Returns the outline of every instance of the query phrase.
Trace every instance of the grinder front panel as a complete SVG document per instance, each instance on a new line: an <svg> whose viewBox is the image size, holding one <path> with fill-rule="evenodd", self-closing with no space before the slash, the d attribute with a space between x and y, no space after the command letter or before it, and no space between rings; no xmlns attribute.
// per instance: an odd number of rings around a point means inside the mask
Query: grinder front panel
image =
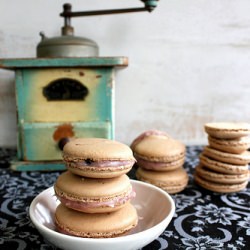
<svg viewBox="0 0 250 250"><path fill-rule="evenodd" d="M40 161L61 160L61 151L58 146L61 139L79 137L92 137L113 138L113 132L112 128L113 110L112 104L113 100L113 73L111 68L66 68L38 69L28 68L17 72L16 77L18 117L19 141L19 158L28 161Z"/></svg>

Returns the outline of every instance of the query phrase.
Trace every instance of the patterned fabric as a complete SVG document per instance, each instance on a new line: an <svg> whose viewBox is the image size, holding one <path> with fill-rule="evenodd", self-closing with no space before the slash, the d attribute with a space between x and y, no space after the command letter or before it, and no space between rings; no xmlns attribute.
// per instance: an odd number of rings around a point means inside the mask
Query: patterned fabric
<svg viewBox="0 0 250 250"><path fill-rule="evenodd" d="M143 248L143 250L156 249L185 249L189 250L222 249L230 250L249 249L250 243L250 186L242 192L229 194L220 194L204 190L196 185L193 180L193 171L198 162L198 156L202 149L200 146L187 147L187 152L186 161L184 166L188 173L190 178L188 186L183 192L172 196L175 201L176 207L176 212L174 217L169 225L159 238ZM15 151L1 148L0 153L0 249L19 249L40 249L44 250L57 249L49 243L40 235L29 219L28 211L30 203L40 192L53 185L60 172L14 172L9 169L9 160L15 155ZM129 173L130 178L135 178L135 169Z"/></svg>

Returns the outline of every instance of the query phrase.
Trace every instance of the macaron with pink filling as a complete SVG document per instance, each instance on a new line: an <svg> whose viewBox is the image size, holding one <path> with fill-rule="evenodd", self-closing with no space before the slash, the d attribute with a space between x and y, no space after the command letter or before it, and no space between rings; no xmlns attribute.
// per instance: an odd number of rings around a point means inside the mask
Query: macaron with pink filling
<svg viewBox="0 0 250 250"><path fill-rule="evenodd" d="M90 213L101 213L112 212L120 209L128 203L131 199L135 197L135 193L132 189L132 186L129 179L128 175L123 175L116 177L112 178L98 179L88 178L80 176L74 174L69 171L66 171L59 176L56 181L54 185L55 194L62 204L67 207L81 212Z"/></svg>
<svg viewBox="0 0 250 250"><path fill-rule="evenodd" d="M161 171L170 171L182 167L185 161L185 145L179 141L172 138L166 133L162 131L156 130L149 130L141 134L132 142L131 147L137 162L135 163L140 167L148 170Z"/></svg>
<svg viewBox="0 0 250 250"><path fill-rule="evenodd" d="M55 215L55 224L57 231L64 234L87 238L111 238L125 235L132 229L137 226L138 220L137 212L134 206L129 203L122 208L118 210L111 213L102 213L94 214L84 213L70 209L66 207L61 204L56 208ZM87 249L83 247L82 249ZM123 247L126 248L126 246Z"/></svg>
<svg viewBox="0 0 250 250"><path fill-rule="evenodd" d="M107 139L99 138L79 138L72 140L65 145L63 149L63 159L65 163L68 170L75 174L86 177L95 178L111 178L119 176L125 174L130 171L135 162L135 158L133 157L133 153L129 146L117 141Z"/></svg>

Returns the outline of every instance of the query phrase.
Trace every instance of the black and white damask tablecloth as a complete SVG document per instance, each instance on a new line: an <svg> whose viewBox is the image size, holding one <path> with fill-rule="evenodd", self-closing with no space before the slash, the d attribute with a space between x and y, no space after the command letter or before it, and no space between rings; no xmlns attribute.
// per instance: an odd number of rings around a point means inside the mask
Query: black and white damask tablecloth
<svg viewBox="0 0 250 250"><path fill-rule="evenodd" d="M193 171L199 160L198 156L202 149L200 146L187 147L186 161L184 166L189 175L189 183L186 189L180 193L172 196L175 201L176 207L176 211L174 217L169 225L159 238L143 248L143 250L156 249L184 249L191 250L222 249L229 250L250 249L250 184L244 191L230 194L220 194L204 190L196 185L193 180ZM47 188L52 186L61 172L14 172L9 169L9 161L15 154L15 150L0 149L0 250L43 249L41 250L58 249L45 240L38 232L30 220L28 212L29 206L34 197ZM129 172L130 178L135 178L134 171Z"/></svg>

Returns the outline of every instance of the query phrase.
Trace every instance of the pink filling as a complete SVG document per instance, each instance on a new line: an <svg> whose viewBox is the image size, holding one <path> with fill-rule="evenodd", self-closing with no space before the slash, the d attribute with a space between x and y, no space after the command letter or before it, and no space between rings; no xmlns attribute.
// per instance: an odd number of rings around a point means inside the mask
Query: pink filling
<svg viewBox="0 0 250 250"><path fill-rule="evenodd" d="M161 169L167 166L166 165L166 164L170 164L171 166L171 162L166 163L164 162L152 162L139 158L137 158L137 162L138 166L140 166L146 169L152 169L154 170Z"/></svg>
<svg viewBox="0 0 250 250"><path fill-rule="evenodd" d="M162 162L150 162L143 159L137 159L137 163L140 167L141 166L146 169L160 169L165 167L166 165L166 163Z"/></svg>
<svg viewBox="0 0 250 250"><path fill-rule="evenodd" d="M97 161L93 161L89 159L78 162L69 162L70 166L75 167L96 167L101 168L114 167L131 166L135 163L135 160L113 160Z"/></svg>
<svg viewBox="0 0 250 250"><path fill-rule="evenodd" d="M114 199L107 201L101 201L103 202L98 201L90 202L79 201L75 201L68 199L67 198L58 196L59 200L66 206L74 209L81 210L92 208L105 207L113 207L121 205L125 203L136 196L136 195L135 191L131 190L131 191L127 196L123 197L115 197Z"/></svg>

